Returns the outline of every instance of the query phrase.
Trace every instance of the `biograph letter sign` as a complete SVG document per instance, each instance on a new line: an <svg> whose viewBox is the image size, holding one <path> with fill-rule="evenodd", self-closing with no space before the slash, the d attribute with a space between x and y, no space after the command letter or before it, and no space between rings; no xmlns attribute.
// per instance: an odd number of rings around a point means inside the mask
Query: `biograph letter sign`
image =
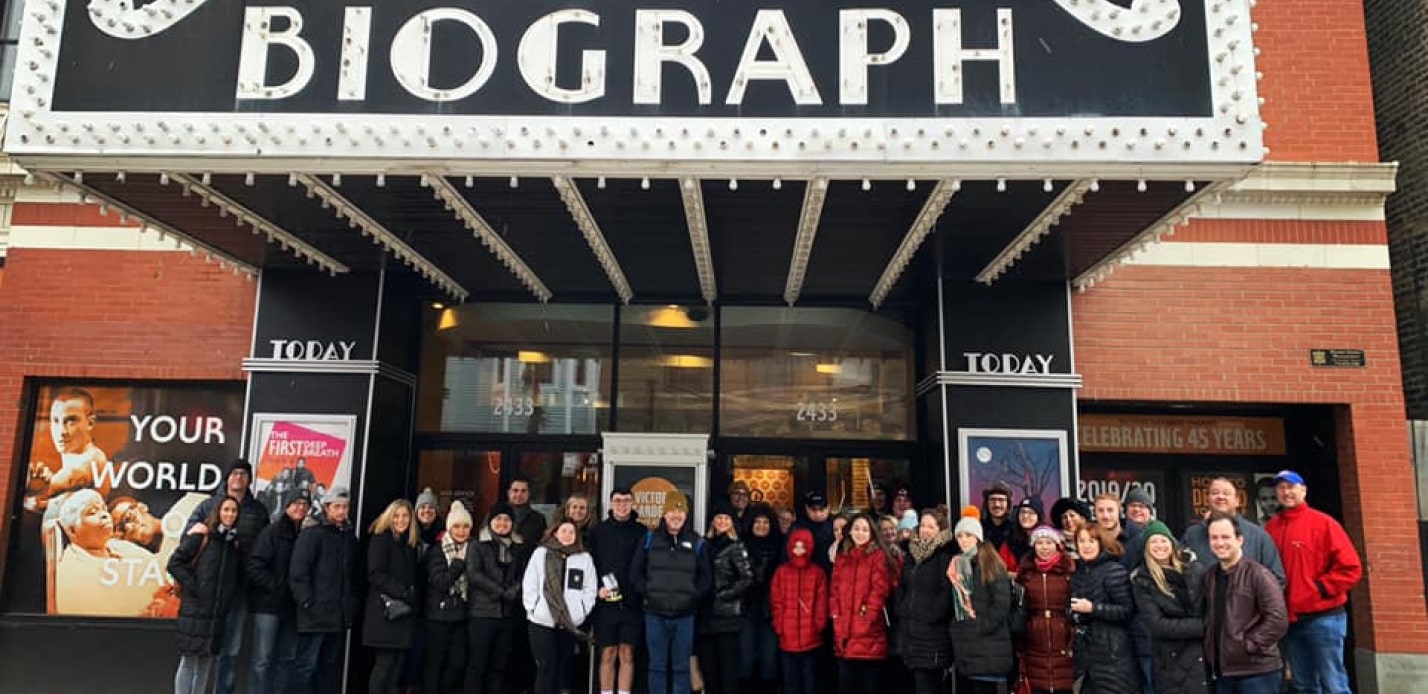
<svg viewBox="0 0 1428 694"><path fill-rule="evenodd" d="M960 0L705 2L428 0L376 3L366 0L37 0L27 3L8 145L11 152L127 153L573 159L985 160L1258 161L1261 148L1249 0Z"/></svg>

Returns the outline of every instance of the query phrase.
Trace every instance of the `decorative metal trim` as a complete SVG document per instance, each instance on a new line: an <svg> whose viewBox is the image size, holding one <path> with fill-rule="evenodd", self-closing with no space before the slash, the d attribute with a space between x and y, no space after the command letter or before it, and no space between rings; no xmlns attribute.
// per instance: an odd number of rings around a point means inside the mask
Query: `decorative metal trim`
<svg viewBox="0 0 1428 694"><path fill-rule="evenodd" d="M820 177L807 182L800 212L799 221L783 297L788 306L793 306L799 297L805 280L808 263L816 236L827 194L829 182L827 178Z"/></svg>
<svg viewBox="0 0 1428 694"><path fill-rule="evenodd" d="M253 373L296 373L317 374L378 375L409 385L415 386L417 382L416 375L378 360L293 360L249 357L242 360L241 367L243 371Z"/></svg>
<svg viewBox="0 0 1428 694"><path fill-rule="evenodd" d="M542 302L548 302L552 297L552 293L529 266L500 236L443 175L434 172L421 176L421 184L432 189L435 199L441 201L447 210L452 212L495 257L530 291Z"/></svg>
<svg viewBox="0 0 1428 694"><path fill-rule="evenodd" d="M939 371L919 382L914 393L920 396L940 386L985 387L1008 387L1054 389L1078 389L1083 387L1083 377L1079 374L1021 374L975 373L955 371Z"/></svg>
<svg viewBox="0 0 1428 694"><path fill-rule="evenodd" d="M915 255L921 244L934 227L952 198L961 187L961 180L943 180L936 185L876 284L868 300L874 309L880 307L902 273Z"/></svg>
<svg viewBox="0 0 1428 694"><path fill-rule="evenodd" d="M1072 284L1079 291L1085 291L1114 271L1115 267L1125 262L1165 236L1173 235L1175 227L1188 224L1190 218L1205 201L1215 199L1233 183L1229 181L1219 181L1208 185L1191 195L1179 205L1073 279Z"/></svg>
<svg viewBox="0 0 1428 694"><path fill-rule="evenodd" d="M680 191L692 248L694 261L701 288L701 294L705 301L712 304L717 299L717 284L714 272L708 230L707 216L702 195L702 187L698 178L687 177L680 180Z"/></svg>
<svg viewBox="0 0 1428 694"><path fill-rule="evenodd" d="M976 281L989 286L1002 275L1009 271L1020 258L1044 237L1077 205L1082 203L1087 193L1097 187L1095 179L1081 179L1073 182L1034 219L977 274Z"/></svg>
<svg viewBox="0 0 1428 694"><path fill-rule="evenodd" d="M633 299L633 292L616 258L605 237L573 180L563 176L556 176L551 179L562 200L603 269L622 302L627 304Z"/></svg>

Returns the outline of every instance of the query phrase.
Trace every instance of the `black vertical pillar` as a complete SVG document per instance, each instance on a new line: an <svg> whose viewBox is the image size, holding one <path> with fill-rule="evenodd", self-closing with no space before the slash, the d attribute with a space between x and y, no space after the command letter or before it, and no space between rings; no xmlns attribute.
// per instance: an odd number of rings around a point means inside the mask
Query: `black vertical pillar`
<svg viewBox="0 0 1428 694"><path fill-rule="evenodd" d="M1018 468L1021 453L1030 450L1041 463L1047 447L1045 443L1015 444L1018 435L1044 431L1031 441L1045 441L1048 433L1062 434L1065 441L1066 486L1058 492L1046 488L1046 499L1074 494L1076 475L1076 388L1081 384L1073 363L1068 286L1064 283L1000 282L989 287L972 282L944 280L941 286L941 366L921 381L924 411L940 413L942 430L927 432L945 445L945 483L953 513L963 499L962 479L984 479L1011 464L1020 483L1012 485L1018 497L1035 486L1033 472ZM989 438L1007 442L1006 446L968 446L959 439L979 432L984 444ZM968 494L967 503L981 504L981 498Z"/></svg>

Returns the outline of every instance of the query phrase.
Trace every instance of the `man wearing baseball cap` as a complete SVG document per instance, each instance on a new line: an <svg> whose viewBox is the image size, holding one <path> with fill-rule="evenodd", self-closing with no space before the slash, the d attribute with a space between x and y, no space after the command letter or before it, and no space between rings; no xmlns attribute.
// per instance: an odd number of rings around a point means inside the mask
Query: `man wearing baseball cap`
<svg viewBox="0 0 1428 694"><path fill-rule="evenodd" d="M1290 624L1282 645L1293 676L1291 691L1299 693L1346 693L1351 691L1343 659L1347 620L1345 609L1349 592L1362 577L1362 565L1358 553L1341 525L1334 518L1307 505L1307 487L1303 477L1293 470L1282 470L1275 476L1277 496L1282 509L1266 524L1265 529L1279 550L1285 571L1286 595Z"/></svg>
<svg viewBox="0 0 1428 694"><path fill-rule="evenodd" d="M804 495L803 499L805 515L794 523L793 529L803 528L811 531L815 545L812 555L813 561L831 575L832 565L829 548L834 544L834 533L826 497L822 492L810 491Z"/></svg>
<svg viewBox="0 0 1428 694"><path fill-rule="evenodd" d="M735 526L739 533L743 534L747 529L747 524L750 518L748 511L751 504L751 491L749 485L744 480L737 480L730 485L727 491L729 503L733 510Z"/></svg>

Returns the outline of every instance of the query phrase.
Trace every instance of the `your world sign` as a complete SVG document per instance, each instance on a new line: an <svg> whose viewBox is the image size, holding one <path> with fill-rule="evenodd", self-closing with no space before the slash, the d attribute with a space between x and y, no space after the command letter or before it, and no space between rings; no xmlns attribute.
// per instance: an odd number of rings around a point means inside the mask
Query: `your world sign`
<svg viewBox="0 0 1428 694"><path fill-rule="evenodd" d="M178 111L195 112L517 114L590 116L639 115L727 117L1149 116L1194 117L1211 115L1206 0L1004 0L997 3L905 0L874 6L813 0L661 3L653 8L635 2L492 2L488 1L363 3L305 0L276 4L207 0L68 0L53 105L56 111Z"/></svg>

